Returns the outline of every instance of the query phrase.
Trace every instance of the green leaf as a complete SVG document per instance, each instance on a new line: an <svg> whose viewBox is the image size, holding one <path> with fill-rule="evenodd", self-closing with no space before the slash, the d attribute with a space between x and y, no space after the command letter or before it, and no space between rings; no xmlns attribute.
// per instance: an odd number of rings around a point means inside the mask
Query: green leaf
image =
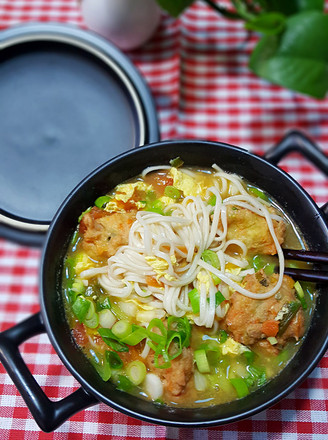
<svg viewBox="0 0 328 440"><path fill-rule="evenodd" d="M246 20L251 20L254 18L254 14L253 11L251 11L248 4L247 5L247 1L241 0L231 0L232 3L236 9L236 10L241 17Z"/></svg>
<svg viewBox="0 0 328 440"><path fill-rule="evenodd" d="M280 35L266 35L259 42L252 54L250 60L250 68L259 76L284 87L318 98L324 98L328 88L328 15L315 11L310 11L297 14L289 18L286 22L286 30Z"/></svg>
<svg viewBox="0 0 328 440"><path fill-rule="evenodd" d="M286 18L283 14L275 12L268 13L262 14L256 17L252 20L245 23L245 29L252 30L270 35L273 35L282 32L285 26L285 22Z"/></svg>
<svg viewBox="0 0 328 440"><path fill-rule="evenodd" d="M313 10L323 11L324 7L324 0L267 0L267 9L271 11L280 12L288 16L295 14L299 12Z"/></svg>
<svg viewBox="0 0 328 440"><path fill-rule="evenodd" d="M194 0L157 0L157 2L161 8L168 12L168 13L174 17L178 17L184 10L194 2Z"/></svg>

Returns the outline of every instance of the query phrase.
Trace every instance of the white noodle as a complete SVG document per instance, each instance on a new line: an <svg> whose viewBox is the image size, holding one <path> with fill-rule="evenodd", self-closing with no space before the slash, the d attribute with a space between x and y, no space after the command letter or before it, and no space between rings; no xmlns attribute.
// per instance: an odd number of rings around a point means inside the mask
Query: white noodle
<svg viewBox="0 0 328 440"><path fill-rule="evenodd" d="M225 298L229 299L231 289L251 298L264 299L273 295L280 289L283 278L284 256L273 226L273 221L283 220L280 216L269 211L271 205L248 193L240 177L222 171L217 165L213 165L213 186L207 189L205 198L198 195L185 197L181 203L173 203L165 207L165 212L172 213L164 216L155 212L139 211L129 233L128 245L120 247L114 255L108 259L107 267L85 270L80 275L84 280L97 275L100 285L111 295L121 298L130 298L136 301L144 302L158 311L162 310L171 315L179 317L192 313L188 292L194 288L198 289L200 300L200 313L192 318L198 326L213 327L216 317L223 318L230 304L224 303L215 308L215 297L217 289L212 278L213 274L221 280L220 289ZM255 273L246 259L247 251L246 245L241 239L227 240L228 227L227 206L235 206L246 209L265 219L269 231L277 251L279 266L278 282L266 293L254 293L242 287L241 282L246 275ZM216 252L220 266L216 268L201 259L202 252L207 249ZM148 167L142 172L142 177L154 171L171 169L169 166ZM239 249L239 255L230 256L226 250L232 245ZM149 286L147 276L157 281L158 286ZM208 201L213 194L216 199L215 206L211 206ZM183 169L184 173L196 178L195 172ZM237 269L231 271L225 269L228 263ZM143 354L147 352L146 345Z"/></svg>

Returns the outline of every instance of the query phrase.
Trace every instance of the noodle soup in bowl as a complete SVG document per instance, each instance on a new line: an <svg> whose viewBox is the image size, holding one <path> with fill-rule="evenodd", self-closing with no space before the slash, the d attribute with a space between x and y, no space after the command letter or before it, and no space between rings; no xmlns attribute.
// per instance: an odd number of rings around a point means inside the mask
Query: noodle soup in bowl
<svg viewBox="0 0 328 440"><path fill-rule="evenodd" d="M284 264L283 245L300 249L306 245L297 229L271 197L236 174L226 172L216 164L209 168L187 167L179 156L162 165L147 167L137 176L116 186L96 199L94 205L81 213L65 259L62 285L67 317L73 338L105 383L110 380L118 389L166 406L197 407L221 404L244 397L260 388L279 373L292 358L302 340L316 294L316 285L297 281L283 274Z"/></svg>
<svg viewBox="0 0 328 440"><path fill-rule="evenodd" d="M149 422L175 426L208 426L225 424L248 417L274 404L300 384L313 369L325 352L328 339L328 298L323 289L313 284L303 283L284 275L283 247L328 252L328 233L325 215L302 188L288 175L273 164L242 149L222 143L195 141L166 141L129 151L107 162L84 179L61 205L49 229L43 253L41 276L41 306L42 320L51 341L62 361L81 385L78 403L64 410L60 420L52 423L52 428L83 407L102 402L129 415Z"/></svg>

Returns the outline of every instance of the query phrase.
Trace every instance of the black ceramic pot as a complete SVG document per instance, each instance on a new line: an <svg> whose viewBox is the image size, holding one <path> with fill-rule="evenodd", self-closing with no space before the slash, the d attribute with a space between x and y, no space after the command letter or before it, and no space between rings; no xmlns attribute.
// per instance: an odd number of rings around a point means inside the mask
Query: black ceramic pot
<svg viewBox="0 0 328 440"><path fill-rule="evenodd" d="M304 136L294 131L262 158L236 147L220 143L197 141L165 141L129 151L105 163L81 182L62 204L50 226L44 247L40 278L40 290L41 312L10 329L0 334L0 359L19 390L40 427L45 431L53 430L75 413L89 406L102 402L130 416L154 423L182 427L205 427L225 424L246 418L271 406L289 393L304 380L323 356L328 346L328 292L324 285L319 293L311 323L301 347L293 359L279 375L257 391L240 400L218 406L196 409L187 409L163 407L116 390L110 383L104 392L103 382L73 341L65 317L61 289L61 274L64 256L78 217L100 195L105 193L119 183L138 174L147 166L168 163L170 159L180 155L187 165L210 166L215 162L225 170L244 176L247 180L271 194L299 227L310 249L314 251L328 252L328 204L320 209L295 180L276 166L277 162L291 150L299 150L328 174L328 159ZM81 388L68 397L58 402L51 402L37 384L24 363L18 349L19 344L34 335L46 331L53 346L64 364L81 385Z"/></svg>

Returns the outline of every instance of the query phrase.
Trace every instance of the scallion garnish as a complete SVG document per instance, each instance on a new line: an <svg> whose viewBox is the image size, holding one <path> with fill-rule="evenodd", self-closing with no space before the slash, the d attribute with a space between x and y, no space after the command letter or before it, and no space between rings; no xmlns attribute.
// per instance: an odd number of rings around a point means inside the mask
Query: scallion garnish
<svg viewBox="0 0 328 440"><path fill-rule="evenodd" d="M306 310L307 308L307 303L306 303L304 291L299 281L296 281L294 285L295 290L298 298L301 304L303 309Z"/></svg>
<svg viewBox="0 0 328 440"><path fill-rule="evenodd" d="M200 310L200 296L198 290L195 288L188 293L188 297L189 297L193 313L195 314L199 314Z"/></svg>
<svg viewBox="0 0 328 440"><path fill-rule="evenodd" d="M220 291L217 291L215 295L215 307L218 307L221 303L225 301L226 299Z"/></svg>
<svg viewBox="0 0 328 440"><path fill-rule="evenodd" d="M209 205L214 206L216 205L216 197L213 193L209 198L207 202Z"/></svg>
<svg viewBox="0 0 328 440"><path fill-rule="evenodd" d="M184 162L180 157L177 157L169 161L170 165L173 167L177 168L183 166Z"/></svg>
<svg viewBox="0 0 328 440"><path fill-rule="evenodd" d="M146 374L146 367L144 363L141 361L137 360L129 363L126 368L126 373L129 380L136 386L142 383L145 378Z"/></svg>
<svg viewBox="0 0 328 440"><path fill-rule="evenodd" d="M202 260L214 267L214 268L219 269L220 267L220 262L217 254L215 251L208 249L204 251L203 251L201 255Z"/></svg>
<svg viewBox="0 0 328 440"><path fill-rule="evenodd" d="M91 301L87 299L80 295L76 298L76 299L72 306L72 308L73 312L80 322L82 323L85 319L89 310L91 303Z"/></svg>
<svg viewBox="0 0 328 440"><path fill-rule="evenodd" d="M180 198L181 196L181 191L177 188L169 185L165 187L164 194L166 196L176 200Z"/></svg>
<svg viewBox="0 0 328 440"><path fill-rule="evenodd" d="M103 208L107 205L106 204L112 199L108 196L99 196L95 201L95 206L102 209Z"/></svg>
<svg viewBox="0 0 328 440"><path fill-rule="evenodd" d="M231 377L230 382L234 387L236 391L239 398L241 398L246 396L249 394L249 390L247 385L243 378L232 378Z"/></svg>
<svg viewBox="0 0 328 440"><path fill-rule="evenodd" d="M256 197L263 199L261 200L269 201L269 199L268 197L263 191L258 188L251 185L248 185L247 189L249 190L247 191Z"/></svg>
<svg viewBox="0 0 328 440"><path fill-rule="evenodd" d="M279 330L277 334L277 336L281 336L286 330L291 321L294 317L298 311L301 305L301 303L297 301L292 301L286 305L286 311L283 315L282 319L280 321L279 326Z"/></svg>
<svg viewBox="0 0 328 440"><path fill-rule="evenodd" d="M123 339L132 333L132 325L129 321L125 320L119 320L114 324L112 328L112 332L115 336L115 337L119 339Z"/></svg>
<svg viewBox="0 0 328 440"><path fill-rule="evenodd" d="M210 366L207 357L205 349L199 349L194 351L194 358L199 372L202 373L209 373L210 371Z"/></svg>
<svg viewBox="0 0 328 440"><path fill-rule="evenodd" d="M98 332L106 344L115 351L120 352L128 352L129 350L128 346L120 341L114 334L111 329L105 328L100 328L99 327Z"/></svg>

